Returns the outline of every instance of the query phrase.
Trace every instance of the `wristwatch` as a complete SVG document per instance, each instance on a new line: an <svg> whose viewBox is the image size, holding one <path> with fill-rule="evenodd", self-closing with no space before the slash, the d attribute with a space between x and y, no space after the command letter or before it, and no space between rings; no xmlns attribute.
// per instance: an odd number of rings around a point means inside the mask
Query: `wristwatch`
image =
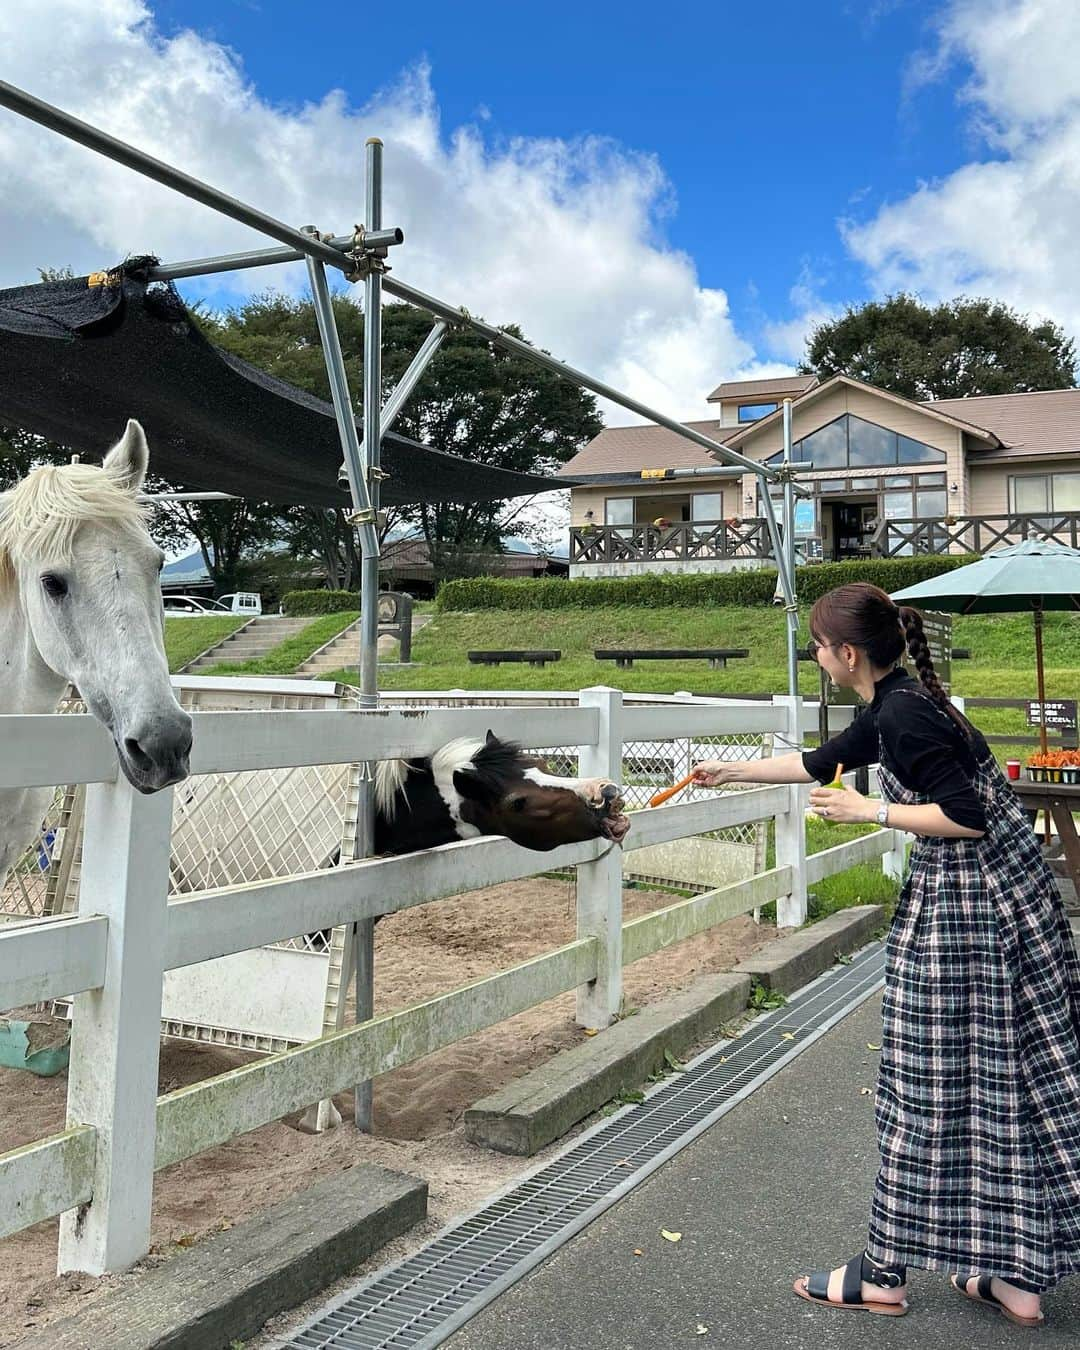
<svg viewBox="0 0 1080 1350"><path fill-rule="evenodd" d="M876 816L877 824L883 827L887 827L888 823L889 802L882 802L878 808Z"/></svg>

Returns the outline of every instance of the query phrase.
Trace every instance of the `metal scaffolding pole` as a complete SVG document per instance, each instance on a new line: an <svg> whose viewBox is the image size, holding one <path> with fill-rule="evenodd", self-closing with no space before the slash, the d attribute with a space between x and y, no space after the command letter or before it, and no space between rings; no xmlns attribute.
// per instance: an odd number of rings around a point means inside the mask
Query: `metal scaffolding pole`
<svg viewBox="0 0 1080 1350"><path fill-rule="evenodd" d="M779 481L780 475L770 467L750 460L724 445L646 405L541 350L473 316L463 309L457 309L445 302L430 296L394 278L384 277L383 290L452 323L469 327L496 345L534 362L629 410L703 447L716 455L723 461L771 481Z"/></svg>
<svg viewBox="0 0 1080 1350"><path fill-rule="evenodd" d="M382 374L381 359L382 329L382 274L372 266L365 277L363 447L372 505L378 511L381 455ZM360 706L373 709L378 703L377 663L379 558L377 550L372 554L363 552L361 566L360 665ZM357 1023L365 1022L373 1016L374 958L374 920L368 919L353 926L355 947L354 982ZM382 225L382 141L373 137L366 142L366 226L377 231ZM361 779L358 805L356 858L370 856L374 846L374 763L367 762ZM370 1133L372 1122L372 1083L369 1079L354 1086L354 1120L356 1128ZM431 356L439 345L437 341L431 345Z"/></svg>
<svg viewBox="0 0 1080 1350"><path fill-rule="evenodd" d="M316 258L335 267L341 267L341 252L308 235L119 140L6 82L0 80L0 104L39 124L95 151L285 244L305 256Z"/></svg>
<svg viewBox="0 0 1080 1350"><path fill-rule="evenodd" d="M159 264L149 269L147 275L150 281L172 280L304 260L306 255L297 249L277 248L210 256L183 262ZM321 242L339 253L337 261L323 260L350 274L355 270L356 262L352 252L361 243L365 253L377 252L382 257L390 247L401 244L404 240L403 232L397 227L378 231L366 230L360 239L355 235L322 237Z"/></svg>
<svg viewBox="0 0 1080 1350"><path fill-rule="evenodd" d="M785 594L785 607L787 618L787 643L788 693L794 697L798 697L798 647L797 636L799 625L797 605L795 531L795 486L792 474L792 400L786 397L783 401L783 460L785 468L783 499L784 550L790 581L790 594Z"/></svg>

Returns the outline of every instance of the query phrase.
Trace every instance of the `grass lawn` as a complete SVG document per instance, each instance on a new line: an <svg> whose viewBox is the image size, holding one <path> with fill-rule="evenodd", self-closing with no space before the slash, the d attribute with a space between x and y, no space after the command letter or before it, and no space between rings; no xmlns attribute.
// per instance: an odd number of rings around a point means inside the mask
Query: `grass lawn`
<svg viewBox="0 0 1080 1350"><path fill-rule="evenodd" d="M208 617L174 617L165 619L165 649L170 671L175 672L204 651L221 641L247 621L243 616L223 615Z"/></svg>
<svg viewBox="0 0 1080 1350"><path fill-rule="evenodd" d="M487 611L437 614L413 639L414 669L385 669L379 673L382 689L548 689L575 690L595 684L611 685L629 692L674 692L680 690L712 695L764 694L787 689L783 612L769 607L718 607L708 610L614 607L588 611ZM986 697L1035 697L1033 625L1028 614L961 617L954 624L954 645L971 648L972 660L953 663L953 687L956 694ZM1046 615L1045 650L1048 698L1080 698L1080 616L1064 613ZM750 658L732 661L725 670L710 671L704 661L640 662L628 671L593 659L594 647L748 647ZM564 659L540 669L526 665L472 666L464 656L468 649L538 647L560 648ZM1021 709L977 709L972 718L986 732L1029 734ZM809 662L800 662L800 690L811 697L818 692L818 672ZM1001 758L1024 753L1017 745L994 746ZM356 676L343 671L331 677L354 683ZM800 642L808 637L804 609Z"/></svg>
<svg viewBox="0 0 1080 1350"><path fill-rule="evenodd" d="M783 611L769 607L716 607L711 609L611 607L597 610L440 612L413 639L413 669L382 668L379 685L386 690L502 689L507 690L574 690L601 683L632 692L672 692L683 690L710 695L769 694L787 688ZM954 622L954 644L971 649L973 659L953 664L953 692L971 697L1035 697L1034 640L1031 617L1019 614L966 617ZM891 915L898 888L874 863L864 863L813 885L809 908L811 920L856 904L883 903ZM1048 698L1080 698L1080 616L1056 612L1046 616L1045 649ZM710 671L704 661L639 663L627 671L593 658L593 648L600 647L747 647L749 659L732 661L726 670ZM321 618L261 662L219 668L219 673L290 671L355 614ZM538 647L560 648L564 659L541 670L525 665L471 666L465 657L468 649ZM857 836L873 827L835 826L813 819L807 821L807 851L818 852ZM1022 710L975 709L971 719L986 732L1028 734ZM818 671L811 663L800 662L800 691L811 696L818 694ZM1005 743L992 746L999 758L1024 757L1030 748ZM355 684L355 672L342 671L327 677ZM800 642L806 641L808 610L803 610Z"/></svg>

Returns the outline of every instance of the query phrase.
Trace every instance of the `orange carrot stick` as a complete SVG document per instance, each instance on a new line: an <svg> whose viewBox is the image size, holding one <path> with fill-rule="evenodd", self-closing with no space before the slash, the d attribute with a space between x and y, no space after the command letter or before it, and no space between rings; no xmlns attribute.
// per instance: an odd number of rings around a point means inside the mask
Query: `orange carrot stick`
<svg viewBox="0 0 1080 1350"><path fill-rule="evenodd" d="M695 774L691 773L672 786L652 796L649 802L649 807L655 807L661 805L694 781Z"/></svg>

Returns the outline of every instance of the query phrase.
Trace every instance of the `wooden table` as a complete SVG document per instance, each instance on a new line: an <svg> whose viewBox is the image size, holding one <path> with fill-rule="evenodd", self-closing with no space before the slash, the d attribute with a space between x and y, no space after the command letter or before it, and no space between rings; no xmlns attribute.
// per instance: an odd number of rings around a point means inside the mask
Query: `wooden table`
<svg viewBox="0 0 1080 1350"><path fill-rule="evenodd" d="M1056 825L1070 876L1080 897L1080 844L1072 811L1080 811L1080 786L1034 782L1022 779L1011 783L1025 810L1032 814L1040 810L1047 810Z"/></svg>

